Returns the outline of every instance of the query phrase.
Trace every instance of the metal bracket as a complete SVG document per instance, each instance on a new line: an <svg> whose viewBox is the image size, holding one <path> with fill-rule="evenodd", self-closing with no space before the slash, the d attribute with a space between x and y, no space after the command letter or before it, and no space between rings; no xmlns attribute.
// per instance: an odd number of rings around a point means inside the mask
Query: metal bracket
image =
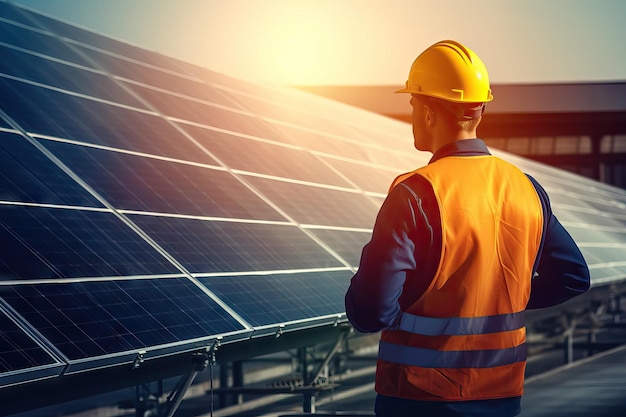
<svg viewBox="0 0 626 417"><path fill-rule="evenodd" d="M221 348L221 343L222 337L217 337L209 349L209 355L208 362L206 362L207 367L208 365L212 366L216 365L217 362L216 357L216 353L220 346Z"/></svg>
<svg viewBox="0 0 626 417"><path fill-rule="evenodd" d="M145 361L145 357L146 351L139 351L136 356L134 360L132 365L132 369L136 369L140 367L143 363Z"/></svg>

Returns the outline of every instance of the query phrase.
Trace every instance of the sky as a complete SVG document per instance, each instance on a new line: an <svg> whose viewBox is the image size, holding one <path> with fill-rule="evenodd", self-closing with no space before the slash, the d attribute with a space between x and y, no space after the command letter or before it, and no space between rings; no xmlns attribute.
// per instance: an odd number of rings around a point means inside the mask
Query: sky
<svg viewBox="0 0 626 417"><path fill-rule="evenodd" d="M357 0L12 0L14 2L130 43L204 66L212 70L249 81L290 85L403 85L411 64L422 50L439 40L452 39L462 42L475 51L487 65L492 83L539 83L626 81L626 23L626 1L622 0Z"/></svg>

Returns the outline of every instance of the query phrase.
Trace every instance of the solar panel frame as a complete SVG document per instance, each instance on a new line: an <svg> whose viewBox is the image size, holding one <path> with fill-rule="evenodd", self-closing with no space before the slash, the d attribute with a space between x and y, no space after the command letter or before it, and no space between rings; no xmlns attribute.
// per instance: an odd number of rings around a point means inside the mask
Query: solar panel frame
<svg viewBox="0 0 626 417"><path fill-rule="evenodd" d="M10 311L1 299L0 302L0 388L33 380L50 378L59 376L66 365L55 357L34 337L26 332L10 315ZM0 286L0 291L4 290Z"/></svg>

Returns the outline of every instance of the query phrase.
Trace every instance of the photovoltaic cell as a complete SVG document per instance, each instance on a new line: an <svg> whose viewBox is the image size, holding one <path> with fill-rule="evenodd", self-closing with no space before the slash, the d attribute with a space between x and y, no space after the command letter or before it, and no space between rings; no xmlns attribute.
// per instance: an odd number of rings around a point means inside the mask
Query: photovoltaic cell
<svg viewBox="0 0 626 417"><path fill-rule="evenodd" d="M343 265L297 227L290 225L246 223L219 221L207 221L195 219L158 217L154 216L133 215L129 218L170 253L188 270L193 273L302 269L322 267L339 267Z"/></svg>
<svg viewBox="0 0 626 417"><path fill-rule="evenodd" d="M619 225L624 218L624 204L609 198L601 200L597 198L589 197L583 201L585 207L581 207L581 199L578 197L578 204L575 204L576 199L569 196L562 196L568 200L567 204L571 204L570 209L576 212L581 217L591 214L597 215L599 219L603 217L607 225ZM559 204L562 204L559 197Z"/></svg>
<svg viewBox="0 0 626 417"><path fill-rule="evenodd" d="M330 158L323 158L326 162L340 172L352 183L356 185L359 189L370 192L379 193L386 195L392 182L398 175L398 171L375 166Z"/></svg>
<svg viewBox="0 0 626 417"><path fill-rule="evenodd" d="M360 259L363 245L371 239L371 232L367 229L362 231L344 230L336 230L320 228L315 228L308 231L313 234L328 245L333 251L337 253L353 267L357 269Z"/></svg>
<svg viewBox="0 0 626 417"><path fill-rule="evenodd" d="M146 63L174 70L181 71L182 67L176 65L174 60L165 57L157 53L151 52L105 36L74 26L65 23L52 18L28 11L24 9L20 9L20 13L23 17L18 17L27 24L55 34L59 36L68 38L75 42L86 44L96 48L115 52L122 55L128 56Z"/></svg>
<svg viewBox="0 0 626 417"><path fill-rule="evenodd" d="M49 56L64 60L64 61L85 66L88 63L78 55L68 46L52 35L37 31L11 23L10 21L0 20L0 42L27 50L32 52ZM1 7L5 8L4 3Z"/></svg>
<svg viewBox="0 0 626 417"><path fill-rule="evenodd" d="M333 171L318 158L303 148L280 146L280 143L270 143L198 127L186 126L185 130L229 168L273 176L317 183L347 187L351 185L339 175Z"/></svg>
<svg viewBox="0 0 626 417"><path fill-rule="evenodd" d="M122 56L111 54L101 50L95 50L91 48L80 45L74 46L80 53L89 58L96 68L101 69L110 74L134 81L160 88L170 90L182 94L186 94L193 91L194 86L196 91L202 89L198 82L189 77L184 77L147 64L141 61L134 59L123 58Z"/></svg>
<svg viewBox="0 0 626 417"><path fill-rule="evenodd" d="M48 204L70 205L90 207L104 207L98 201L42 153L36 150L35 146L19 135L10 133L0 132L0 179L2 183L0 190L0 200L18 202Z"/></svg>
<svg viewBox="0 0 626 417"><path fill-rule="evenodd" d="M126 276L176 273L180 272L150 245L113 214L109 212L88 211L39 207L0 205L0 235L4 248L0 276L4 279L25 279Z"/></svg>
<svg viewBox="0 0 626 417"><path fill-rule="evenodd" d="M20 23L25 24L29 24L30 20L23 15L20 10L5 2L0 2L0 17L3 19L8 19L11 21Z"/></svg>
<svg viewBox="0 0 626 417"><path fill-rule="evenodd" d="M595 225L599 226L621 228L622 224L610 211L611 207L605 207L605 211L598 207L594 207L593 203L586 207L581 207L579 202L579 206L573 206L567 210L563 210L563 215L558 216L561 222L576 223L586 223L588 217L592 213L596 215L596 220ZM555 208L558 209L563 206L559 203Z"/></svg>
<svg viewBox="0 0 626 417"><path fill-rule="evenodd" d="M578 242L606 242L607 244L613 242L622 242L626 237L626 229L624 226L618 227L608 227L603 228L587 223L566 223L562 223L565 225L570 235Z"/></svg>
<svg viewBox="0 0 626 417"><path fill-rule="evenodd" d="M138 86L132 87L136 91L165 116L184 120L188 122L205 125L240 133L267 138L274 137L276 133L269 124L257 118L254 114L242 112L234 107L217 106L211 101L197 101L149 88Z"/></svg>
<svg viewBox="0 0 626 417"><path fill-rule="evenodd" d="M366 197L357 190L349 191L317 187L261 178L247 177L247 180L285 211L289 216L299 223L332 226L371 228L376 217L378 209L374 202Z"/></svg>
<svg viewBox="0 0 626 417"><path fill-rule="evenodd" d="M367 149L361 148L358 144L342 138L333 138L322 132L317 130L305 129L294 125L274 124L273 127L278 131L277 140L281 140L287 143L302 147L318 153L339 156L344 158L360 160L362 156L367 155ZM384 152L384 150L375 148L371 152Z"/></svg>
<svg viewBox="0 0 626 417"><path fill-rule="evenodd" d="M307 114L299 112L282 101L274 101L268 98L263 95L265 91L261 90L262 91L255 91L253 95L249 94L243 95L233 95L235 100L238 102L240 107L247 112L255 114L261 117L277 120L285 120L285 114L289 114L288 119L290 123L299 123L302 121L306 120Z"/></svg>
<svg viewBox="0 0 626 417"><path fill-rule="evenodd" d="M238 314L255 327L268 326L277 323L288 322L310 318L333 315L337 316L343 313L343 298L352 274L347 270L342 271L242 276L238 277L209 277L199 279L203 284L222 299L235 308Z"/></svg>
<svg viewBox="0 0 626 417"><path fill-rule="evenodd" d="M146 347L180 343L189 340L243 330L243 326L228 314L197 286L184 278L165 278L149 280L130 280L79 282L7 286L0 286L0 294L5 301L70 360L75 360L141 349Z"/></svg>
<svg viewBox="0 0 626 417"><path fill-rule="evenodd" d="M148 114L88 99L70 95L21 82L0 77L0 87L3 93L3 110L23 128L31 134L47 135L106 146L197 162L215 164L214 160L201 151L170 124L155 114Z"/></svg>
<svg viewBox="0 0 626 417"><path fill-rule="evenodd" d="M295 106L290 105L294 98L284 94L278 94L275 92L267 97L260 91L253 91L252 94L247 95L241 101L244 108L250 113L257 114L261 117L270 119L280 125L285 124L296 126L298 129L306 131L319 131L327 135L355 139L356 131L348 120L337 117L331 113L321 112L316 110L310 111L306 111L299 106ZM357 141L361 144L374 143L377 141L368 135L361 135Z"/></svg>
<svg viewBox="0 0 626 417"><path fill-rule="evenodd" d="M177 95L188 96L195 99L236 108L240 107L236 101L215 87L190 75L171 72L158 67L154 67L140 61L77 45L75 48L83 55L89 58L95 68L103 70L114 76L124 78L119 82L129 89L144 93L146 87L140 84L171 92Z"/></svg>
<svg viewBox="0 0 626 417"><path fill-rule="evenodd" d="M62 160L90 186L116 208L126 210L133 210L202 216L273 220L285 220L278 212L258 197L226 171L212 168L175 162L51 141L42 141L43 144Z"/></svg>
<svg viewBox="0 0 626 417"><path fill-rule="evenodd" d="M581 245L581 250L588 261L592 263L612 263L626 274L626 262L623 258L624 245L612 247L597 247L589 246L582 242Z"/></svg>
<svg viewBox="0 0 626 417"><path fill-rule="evenodd" d="M0 45L0 54L3 58L0 62L0 72L31 81L78 93L140 108L145 107L140 102L107 76L100 73L92 72L65 64L55 62L45 58Z"/></svg>

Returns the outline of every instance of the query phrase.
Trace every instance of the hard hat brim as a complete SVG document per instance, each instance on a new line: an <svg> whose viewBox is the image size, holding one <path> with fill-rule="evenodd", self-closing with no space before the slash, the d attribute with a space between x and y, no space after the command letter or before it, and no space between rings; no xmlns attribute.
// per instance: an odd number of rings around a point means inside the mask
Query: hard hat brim
<svg viewBox="0 0 626 417"><path fill-rule="evenodd" d="M395 91L393 92L395 93L411 93L410 89L406 87Z"/></svg>

